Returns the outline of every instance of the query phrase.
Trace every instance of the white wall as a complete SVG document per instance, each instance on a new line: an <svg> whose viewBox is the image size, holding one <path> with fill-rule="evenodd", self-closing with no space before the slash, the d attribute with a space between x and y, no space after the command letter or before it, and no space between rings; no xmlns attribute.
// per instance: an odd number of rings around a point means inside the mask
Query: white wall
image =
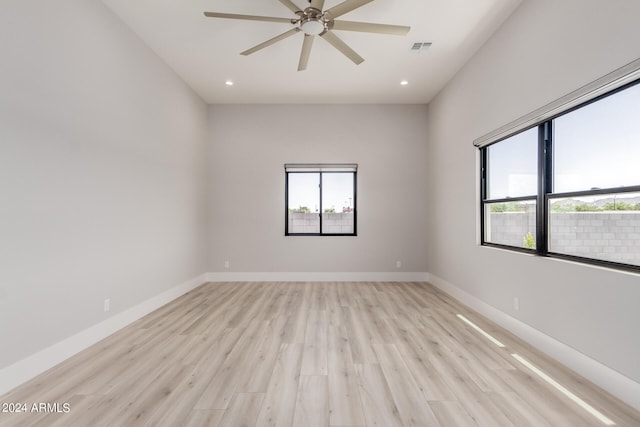
<svg viewBox="0 0 640 427"><path fill-rule="evenodd" d="M171 288L206 272L207 228L206 156L207 106L99 0L24 1L3 1L0 17L0 293L0 369ZM111 297L111 313L103 313L103 299Z"/></svg>
<svg viewBox="0 0 640 427"><path fill-rule="evenodd" d="M224 261L229 259L231 272L424 272L426 267L426 220L429 214L426 192L426 105L216 105L210 107L210 175L212 192L211 205L213 225L211 231L212 248L209 271L215 272L224 271ZM284 236L284 163L358 163L358 237L320 237ZM396 269L395 260L402 260L402 269Z"/></svg>
<svg viewBox="0 0 640 427"><path fill-rule="evenodd" d="M640 275L631 274L477 246L478 189L477 150L471 145L474 139L558 98L603 75L640 57L640 29L637 18L640 14L640 2L633 0L535 0L524 2L514 14L429 106L428 147L428 192L431 205L428 234L429 249L428 270L436 278L452 285L636 381L640 383L640 309ZM520 312L513 309L513 297L520 298Z"/></svg>

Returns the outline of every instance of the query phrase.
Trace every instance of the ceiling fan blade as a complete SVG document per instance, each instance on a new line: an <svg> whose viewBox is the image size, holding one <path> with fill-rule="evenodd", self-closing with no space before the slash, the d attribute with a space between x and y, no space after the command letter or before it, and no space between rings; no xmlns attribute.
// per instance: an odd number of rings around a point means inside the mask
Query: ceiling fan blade
<svg viewBox="0 0 640 427"><path fill-rule="evenodd" d="M280 2L288 8L294 13L297 14L302 12L301 8L300 8L294 4L291 0L279 0Z"/></svg>
<svg viewBox="0 0 640 427"><path fill-rule="evenodd" d="M261 21L274 22L283 23L287 23L292 24L292 19L286 18L271 17L259 16L247 15L233 14L210 12L204 12L204 15L208 17L219 18L224 18L244 20Z"/></svg>
<svg viewBox="0 0 640 427"><path fill-rule="evenodd" d="M305 34L298 67L298 71L302 71L306 69L314 39L314 36L312 35Z"/></svg>
<svg viewBox="0 0 640 427"><path fill-rule="evenodd" d="M347 0L327 10L325 13L329 13L332 18L336 18L347 13L364 5L374 0Z"/></svg>
<svg viewBox="0 0 640 427"><path fill-rule="evenodd" d="M319 37L321 37L328 42L351 60L357 65L363 62L365 60L361 57L353 50L347 45L337 36L330 31L327 31Z"/></svg>
<svg viewBox="0 0 640 427"><path fill-rule="evenodd" d="M242 52L241 51L241 55L247 56L257 51L267 47L274 44L295 34L301 30L298 28L294 28L290 30L277 36L272 38L249 49Z"/></svg>
<svg viewBox="0 0 640 427"><path fill-rule="evenodd" d="M322 11L324 6L325 0L311 0L310 5L310 7L314 8L318 10Z"/></svg>
<svg viewBox="0 0 640 427"><path fill-rule="evenodd" d="M404 26L381 24L359 22L336 20L333 24L333 29L336 30L352 31L384 34L397 35L406 35L409 31L411 27Z"/></svg>

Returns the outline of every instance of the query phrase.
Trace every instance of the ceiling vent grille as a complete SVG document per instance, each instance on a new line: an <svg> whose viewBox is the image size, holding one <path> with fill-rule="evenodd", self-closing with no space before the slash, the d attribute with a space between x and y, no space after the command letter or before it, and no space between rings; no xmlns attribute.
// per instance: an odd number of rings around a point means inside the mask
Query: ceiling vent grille
<svg viewBox="0 0 640 427"><path fill-rule="evenodd" d="M410 51L414 53L419 53L426 50L430 48L432 44L431 42L415 42L411 44Z"/></svg>

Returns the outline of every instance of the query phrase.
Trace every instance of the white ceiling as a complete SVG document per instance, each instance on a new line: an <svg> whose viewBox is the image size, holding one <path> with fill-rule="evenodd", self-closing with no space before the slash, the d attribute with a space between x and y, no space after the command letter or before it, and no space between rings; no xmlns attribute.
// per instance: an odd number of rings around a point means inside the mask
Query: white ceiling
<svg viewBox="0 0 640 427"><path fill-rule="evenodd" d="M334 30L339 37L366 60L357 66L329 44L316 37L306 71L297 72L297 66L304 36L300 33L248 56L238 54L293 27L289 24L212 18L204 17L203 11L295 18L294 14L277 0L134 0L102 0L208 103L427 103L448 81L515 9L521 0L376 0L338 18L347 20L411 26L408 36L397 36ZM418 54L409 51L413 42L433 42L431 48ZM342 2L342 0L326 0L324 10ZM291 0L303 9L309 0ZM224 85L227 80L233 80L234 86ZM401 80L407 80L409 84L401 87Z"/></svg>

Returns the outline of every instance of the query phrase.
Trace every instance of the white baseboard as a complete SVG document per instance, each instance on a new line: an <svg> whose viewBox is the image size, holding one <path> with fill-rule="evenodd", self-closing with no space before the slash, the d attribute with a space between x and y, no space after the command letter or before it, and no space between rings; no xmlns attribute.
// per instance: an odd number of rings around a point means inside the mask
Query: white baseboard
<svg viewBox="0 0 640 427"><path fill-rule="evenodd" d="M440 289L517 336L572 370L636 409L640 410L640 384L580 352L489 305L481 300L450 283L429 273L429 282Z"/></svg>
<svg viewBox="0 0 640 427"><path fill-rule="evenodd" d="M384 281L407 282L422 282L427 281L429 274L424 272L211 272L207 274L208 281L214 282L253 281L298 281L302 282L311 281Z"/></svg>
<svg viewBox="0 0 640 427"><path fill-rule="evenodd" d="M176 286L129 309L115 315L70 337L0 370L0 396L74 355L139 319L149 313L170 302L207 281L207 274L203 274Z"/></svg>

